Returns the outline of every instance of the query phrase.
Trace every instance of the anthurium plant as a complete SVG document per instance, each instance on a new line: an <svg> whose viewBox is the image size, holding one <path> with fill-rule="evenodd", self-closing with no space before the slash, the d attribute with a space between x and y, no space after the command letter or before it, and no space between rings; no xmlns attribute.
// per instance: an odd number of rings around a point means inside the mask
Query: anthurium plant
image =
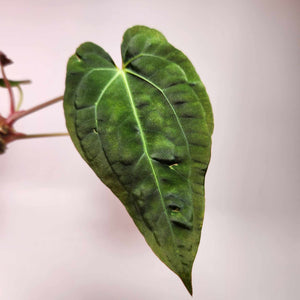
<svg viewBox="0 0 300 300"><path fill-rule="evenodd" d="M0 81L0 86L7 88L10 96L10 115L6 118L0 115L0 150L3 154L7 144L17 139L49 136L49 134L28 135L14 131L13 124L20 118L54 103L63 100L64 111L68 132L78 152L104 184L119 198L148 244L161 261L179 276L188 290L192 295L192 268L199 244L204 215L205 199L204 189L205 175L209 164L211 152L211 137L213 130L213 117L211 105L205 88L189 59L179 50L172 46L159 31L143 26L134 26L125 32L121 47L122 67L118 68L108 53L98 45L88 42L81 44L68 61L64 96L56 98L26 111L21 111L22 94L21 85L30 81L13 81L6 78L3 68L12 62L1 52L1 69L3 77ZM15 109L12 87L17 87L20 92L20 101ZM65 135L59 133L50 136Z"/></svg>

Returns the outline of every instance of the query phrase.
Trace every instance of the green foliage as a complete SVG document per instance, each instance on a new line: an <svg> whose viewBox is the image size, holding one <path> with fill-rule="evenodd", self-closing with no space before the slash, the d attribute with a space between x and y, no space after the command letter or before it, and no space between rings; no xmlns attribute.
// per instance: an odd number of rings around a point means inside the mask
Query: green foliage
<svg viewBox="0 0 300 300"><path fill-rule="evenodd" d="M213 128L213 118L209 99L204 86L191 63L183 53L169 44L164 36L156 30L141 26L135 26L125 32L121 48L123 64L122 70L117 68L111 58L101 47L89 42L82 44L68 62L64 106L68 130L77 150L98 176L122 202L149 245L158 257L172 270L179 275L188 290L192 294L191 273L193 263L199 244L204 214L204 179L210 159L211 139Z"/></svg>
<svg viewBox="0 0 300 300"><path fill-rule="evenodd" d="M32 82L29 80L24 80L18 81L8 80L8 83L9 81L11 87L17 87L22 84L28 84ZM6 88L5 81L4 83L4 79L0 78L0 87Z"/></svg>

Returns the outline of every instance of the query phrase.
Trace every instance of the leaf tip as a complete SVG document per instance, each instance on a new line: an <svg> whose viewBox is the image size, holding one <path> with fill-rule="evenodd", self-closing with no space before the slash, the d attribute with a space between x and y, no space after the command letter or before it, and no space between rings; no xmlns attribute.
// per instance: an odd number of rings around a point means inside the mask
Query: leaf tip
<svg viewBox="0 0 300 300"><path fill-rule="evenodd" d="M181 277L180 275L180 277L183 283L190 294L192 297L193 295L193 291L192 282L191 275L189 275L187 276Z"/></svg>
<svg viewBox="0 0 300 300"><path fill-rule="evenodd" d="M192 278L192 267L184 269L179 272L175 272L179 277L188 291L191 296L193 296Z"/></svg>

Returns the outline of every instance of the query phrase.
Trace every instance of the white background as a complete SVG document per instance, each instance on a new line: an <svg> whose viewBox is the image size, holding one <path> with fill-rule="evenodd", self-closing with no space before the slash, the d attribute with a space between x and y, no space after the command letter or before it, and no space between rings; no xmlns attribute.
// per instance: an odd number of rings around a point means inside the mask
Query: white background
<svg viewBox="0 0 300 300"><path fill-rule="evenodd" d="M156 1L113 0L105 1L48 0L8 1L0 0L0 49L13 60L14 64L6 68L8 76L13 79L31 79L33 84L24 88L25 100L24 109L63 94L66 64L69 57L81 42L93 41L108 51L120 66L120 45L123 33L129 26L141 24L156 28L163 32L172 44L184 51L196 68L210 95L215 117L212 157L206 181L206 213L201 242L193 271L194 299L212 300L223 299L265 300L299 299L300 262L299 223L299 167L300 141L299 137L300 3L292 0ZM156 258L118 200L99 180L80 157L68 137L20 141L10 144L6 154L0 157L0 300L136 300L178 300L191 299L180 280ZM21 120L15 125L18 130L28 133L65 131L62 105L61 103ZM0 114L7 114L7 92L0 89Z"/></svg>

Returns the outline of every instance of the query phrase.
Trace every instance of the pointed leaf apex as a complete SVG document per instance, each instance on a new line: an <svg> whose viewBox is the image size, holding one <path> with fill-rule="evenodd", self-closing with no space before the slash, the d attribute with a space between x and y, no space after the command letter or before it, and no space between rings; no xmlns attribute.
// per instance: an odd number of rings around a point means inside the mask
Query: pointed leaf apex
<svg viewBox="0 0 300 300"><path fill-rule="evenodd" d="M193 294L192 281L191 273L187 274L186 273L184 274L178 274L184 285L192 297Z"/></svg>

